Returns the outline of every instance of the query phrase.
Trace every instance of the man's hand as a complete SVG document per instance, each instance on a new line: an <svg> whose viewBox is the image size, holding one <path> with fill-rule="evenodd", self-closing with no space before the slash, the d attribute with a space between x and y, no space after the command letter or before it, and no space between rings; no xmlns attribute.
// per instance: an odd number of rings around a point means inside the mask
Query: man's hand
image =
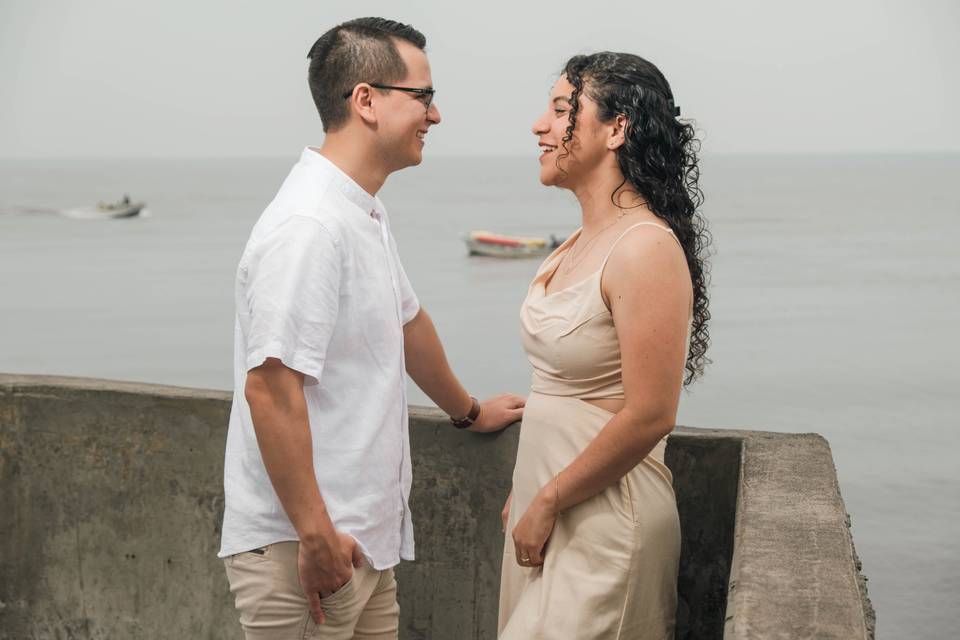
<svg viewBox="0 0 960 640"><path fill-rule="evenodd" d="M321 624L325 623L325 616L320 602L320 598L329 596L344 586L352 577L354 568L360 568L363 563L363 557L355 540L349 535L336 533L328 539L321 539L312 544L299 543L298 566L300 582L307 599L310 611L315 623Z"/></svg>
<svg viewBox="0 0 960 640"><path fill-rule="evenodd" d="M512 394L503 394L481 402L480 414L477 419L467 430L475 432L491 432L499 430L522 419L525 397Z"/></svg>

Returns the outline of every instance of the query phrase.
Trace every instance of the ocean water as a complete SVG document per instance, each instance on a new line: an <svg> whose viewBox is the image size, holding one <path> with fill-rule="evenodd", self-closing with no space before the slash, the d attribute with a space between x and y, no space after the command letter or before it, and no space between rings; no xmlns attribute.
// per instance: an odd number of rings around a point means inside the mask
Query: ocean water
<svg viewBox="0 0 960 640"><path fill-rule="evenodd" d="M953 332L960 323L960 193L955 189L960 156L898 157L706 157L702 181L713 236L710 366L704 378L681 397L681 424L819 433L829 439L882 638L943 638L955 636L960 595L960 488L957 347ZM296 149L288 159L0 161L0 371L89 376L225 389L232 388L233 272L251 226L296 159ZM567 234L578 225L578 209L571 195L539 186L535 158L428 158L421 167L395 174L382 192L406 268L422 302L434 318L456 372L475 395L526 391L530 372L518 338L518 310L537 262L468 258L460 236L471 228L532 235ZM75 220L44 212L119 197L124 193L149 201L149 217L129 220ZM420 391L411 387L411 402L429 403Z"/></svg>

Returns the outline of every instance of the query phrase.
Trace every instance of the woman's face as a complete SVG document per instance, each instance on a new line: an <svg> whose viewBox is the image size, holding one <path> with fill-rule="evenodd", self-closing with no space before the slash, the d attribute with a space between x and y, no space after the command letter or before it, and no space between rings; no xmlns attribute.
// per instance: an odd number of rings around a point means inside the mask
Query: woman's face
<svg viewBox="0 0 960 640"><path fill-rule="evenodd" d="M547 186L558 186L573 189L596 171L612 151L609 147L607 127L597 121L597 105L583 92L578 96L579 108L572 140L567 143L569 154L565 156L562 141L569 125L570 101L574 88L564 76L557 80L550 93L547 109L533 124L532 131L537 138L541 152L539 159L541 183Z"/></svg>

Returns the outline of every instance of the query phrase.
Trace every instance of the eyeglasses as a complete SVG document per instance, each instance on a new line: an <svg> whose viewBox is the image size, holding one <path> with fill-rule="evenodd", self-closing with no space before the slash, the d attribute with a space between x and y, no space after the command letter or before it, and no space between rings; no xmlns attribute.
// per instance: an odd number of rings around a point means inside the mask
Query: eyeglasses
<svg viewBox="0 0 960 640"><path fill-rule="evenodd" d="M417 88L388 85L377 83L368 83L371 87L386 90L398 90L418 95L419 100L424 104L425 108L429 110L436 90L432 88ZM343 94L342 98L345 99L352 97L352 90Z"/></svg>

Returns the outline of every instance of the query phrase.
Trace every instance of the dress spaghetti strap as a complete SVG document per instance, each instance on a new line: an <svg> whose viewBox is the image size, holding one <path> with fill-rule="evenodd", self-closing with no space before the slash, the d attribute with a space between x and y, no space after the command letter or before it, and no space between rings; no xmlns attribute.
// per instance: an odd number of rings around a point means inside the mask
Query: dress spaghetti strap
<svg viewBox="0 0 960 640"><path fill-rule="evenodd" d="M602 263L600 269L601 273L603 271L608 260L619 241L630 232L634 229L641 226L653 226L671 235L680 247L683 248L673 231L669 228L657 223L649 221L643 221L635 224L629 227L621 233L611 246Z"/></svg>

